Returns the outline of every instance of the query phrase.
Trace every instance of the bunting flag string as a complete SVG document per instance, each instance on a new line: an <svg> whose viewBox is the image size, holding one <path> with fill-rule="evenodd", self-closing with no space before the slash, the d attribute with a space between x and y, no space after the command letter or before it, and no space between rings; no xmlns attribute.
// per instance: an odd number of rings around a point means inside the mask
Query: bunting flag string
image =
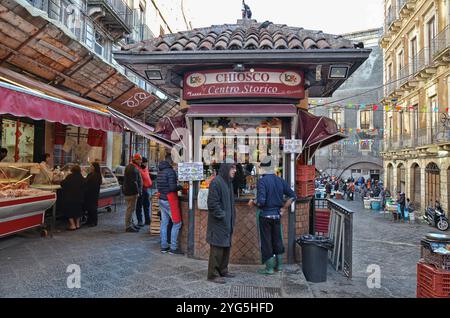
<svg viewBox="0 0 450 318"><path fill-rule="evenodd" d="M388 104L369 104L363 103L359 104L349 103L347 104L329 104L323 107L333 110L343 109L366 110L386 112L413 112L416 110L422 113L444 113L450 115L448 106L445 108L438 106L429 107L425 106L422 107L410 105ZM317 101L311 101L309 105L311 107L314 109L317 105Z"/></svg>

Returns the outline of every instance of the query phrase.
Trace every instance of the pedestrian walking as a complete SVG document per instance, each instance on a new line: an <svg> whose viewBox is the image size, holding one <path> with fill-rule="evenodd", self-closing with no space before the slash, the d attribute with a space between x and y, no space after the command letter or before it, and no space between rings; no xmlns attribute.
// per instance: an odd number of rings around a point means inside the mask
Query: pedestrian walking
<svg viewBox="0 0 450 318"><path fill-rule="evenodd" d="M184 255L178 248L178 235L182 224L181 215L178 204L178 198L177 191L183 188L177 184L177 176L175 171L172 166L173 162L171 155L167 155L164 161L159 164L159 169L157 179L158 192L160 193L159 204L161 215L160 235L161 239L161 252L179 255ZM170 234L170 247L169 245L167 237L169 221L173 223Z"/></svg>
<svg viewBox="0 0 450 318"><path fill-rule="evenodd" d="M138 168L142 162L142 156L138 153L134 155L131 163L129 163L125 169L123 185L123 192L127 206L125 217L125 228L126 232L134 233L139 232L139 228L133 224L133 213L136 208L137 197L141 194L142 188L142 179L141 174Z"/></svg>
<svg viewBox="0 0 450 318"><path fill-rule="evenodd" d="M398 195L399 193L398 197L397 202L399 206L400 218L404 220L405 218L405 211L406 203L405 194L399 192Z"/></svg>
<svg viewBox="0 0 450 318"><path fill-rule="evenodd" d="M332 187L331 182L327 182L325 186L326 194L326 198L331 198Z"/></svg>
<svg viewBox="0 0 450 318"><path fill-rule="evenodd" d="M100 189L102 182L102 177L101 173L100 166L97 162L93 162L90 166L90 171L86 178L85 187L85 192L84 190L85 198L84 203L85 211L87 211L88 217L87 222L84 224L89 227L93 227L97 226L98 222L98 204Z"/></svg>
<svg viewBox="0 0 450 318"><path fill-rule="evenodd" d="M235 277L229 272L228 267L232 238L235 220L235 200L232 181L236 173L236 165L227 163L223 163L220 168L218 174L211 183L209 188L209 192L207 200L208 212L207 235L206 241L210 244L210 253L209 258L207 279L212 282L221 284L225 283L224 277Z"/></svg>
<svg viewBox="0 0 450 318"><path fill-rule="evenodd" d="M71 172L61 183L61 191L62 207L64 215L69 223L67 230L73 231L80 228L80 219L83 213L84 193L85 180L81 173L81 169L79 165L75 165L71 167Z"/></svg>
<svg viewBox="0 0 450 318"><path fill-rule="evenodd" d="M142 181L142 188L141 195L138 196L136 206L136 216L138 223L138 227L142 227L145 225L150 225L151 220L150 201L150 196L149 191L152 186L152 181L150 177L149 171L147 166L148 162L147 158L143 157L141 165L138 169L141 175ZM142 214L144 215L144 220L142 215Z"/></svg>
<svg viewBox="0 0 450 318"><path fill-rule="evenodd" d="M250 206L256 206L258 209L258 221L260 233L260 242L262 263L265 264L265 268L258 271L261 274L272 275L275 270L282 271L282 259L285 251L282 239L281 218L282 214L287 210L296 198L295 194L286 181L276 175L271 160L269 160L260 164L260 168L262 177L257 184L257 198L255 203L253 200L248 201ZM288 199L285 203L284 199L285 195Z"/></svg>

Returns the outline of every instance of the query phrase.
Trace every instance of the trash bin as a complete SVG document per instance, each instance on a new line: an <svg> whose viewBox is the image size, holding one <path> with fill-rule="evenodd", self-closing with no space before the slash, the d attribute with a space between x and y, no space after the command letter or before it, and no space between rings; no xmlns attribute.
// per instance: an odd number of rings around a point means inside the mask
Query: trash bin
<svg viewBox="0 0 450 318"><path fill-rule="evenodd" d="M303 235L296 241L302 248L302 269L306 279L310 282L316 283L325 282L327 279L328 251L333 248L333 243L328 237L308 235Z"/></svg>

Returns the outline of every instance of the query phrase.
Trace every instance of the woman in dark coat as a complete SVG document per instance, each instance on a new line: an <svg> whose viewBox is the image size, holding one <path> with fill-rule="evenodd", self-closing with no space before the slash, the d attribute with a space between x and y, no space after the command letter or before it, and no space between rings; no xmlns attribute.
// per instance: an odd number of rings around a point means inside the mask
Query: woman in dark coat
<svg viewBox="0 0 450 318"><path fill-rule="evenodd" d="M64 212L64 216L68 219L69 223L68 230L75 230L80 228L80 219L83 213L84 192L84 188L85 180L81 173L81 169L79 165L75 165L71 168L71 172L61 183L62 207Z"/></svg>
<svg viewBox="0 0 450 318"><path fill-rule="evenodd" d="M232 164L222 164L220 168L218 176L211 182L207 201L208 209L207 241L210 245L210 253L208 269L208 280L217 283L226 283L222 277L233 277L234 275L228 272L228 265L233 231L235 220L235 207L233 186L232 181L236 172L236 166Z"/></svg>
<svg viewBox="0 0 450 318"><path fill-rule="evenodd" d="M86 178L85 189L85 199L84 206L88 213L88 219L86 223L87 226L92 227L97 226L98 220L98 214L97 212L98 208L98 204L100 189L102 182L102 177L100 168L99 163L95 162L90 165L90 172Z"/></svg>

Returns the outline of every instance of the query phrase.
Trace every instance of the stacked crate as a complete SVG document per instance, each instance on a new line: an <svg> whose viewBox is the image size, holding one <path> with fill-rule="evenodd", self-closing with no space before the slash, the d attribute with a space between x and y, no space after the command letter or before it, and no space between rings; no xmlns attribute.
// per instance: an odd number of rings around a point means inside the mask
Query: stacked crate
<svg viewBox="0 0 450 318"><path fill-rule="evenodd" d="M152 196L151 209L152 213L151 217L150 234L153 236L159 236L160 234L160 218L158 214L159 209L159 205L158 200L159 200L159 196L155 195Z"/></svg>
<svg viewBox="0 0 450 318"><path fill-rule="evenodd" d="M434 253L428 240L422 240L421 245L421 251L422 259L417 265L417 298L450 298L450 255L446 255Z"/></svg>
<svg viewBox="0 0 450 318"><path fill-rule="evenodd" d="M305 165L301 165L297 164L296 171L296 184L297 196L302 198L312 196L314 196L315 192L315 186L314 182L315 176L315 166Z"/></svg>

